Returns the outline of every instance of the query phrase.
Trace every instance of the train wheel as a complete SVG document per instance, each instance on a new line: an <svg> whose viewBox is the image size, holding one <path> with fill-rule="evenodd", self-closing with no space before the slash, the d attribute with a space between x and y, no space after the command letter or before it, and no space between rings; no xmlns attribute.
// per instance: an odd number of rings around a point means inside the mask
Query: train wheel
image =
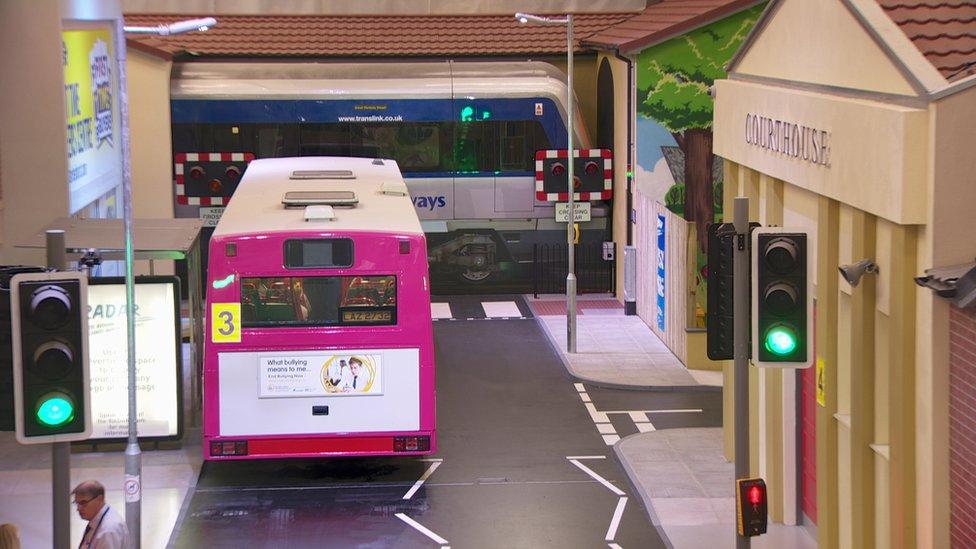
<svg viewBox="0 0 976 549"><path fill-rule="evenodd" d="M486 269L469 268L465 270L459 271L459 275L462 281L473 283L481 283L487 280L491 275L491 271Z"/></svg>

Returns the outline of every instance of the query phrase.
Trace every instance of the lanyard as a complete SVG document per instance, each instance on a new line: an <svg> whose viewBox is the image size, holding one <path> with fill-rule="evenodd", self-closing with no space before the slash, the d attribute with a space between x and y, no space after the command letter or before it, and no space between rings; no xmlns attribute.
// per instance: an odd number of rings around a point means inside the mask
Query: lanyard
<svg viewBox="0 0 976 549"><path fill-rule="evenodd" d="M79 549L83 548L90 548L94 540L96 534L102 522L107 514L110 506L106 504L105 508L102 513L101 516L95 526L90 533L89 540L86 545L84 539L84 535L82 542L79 546Z"/></svg>

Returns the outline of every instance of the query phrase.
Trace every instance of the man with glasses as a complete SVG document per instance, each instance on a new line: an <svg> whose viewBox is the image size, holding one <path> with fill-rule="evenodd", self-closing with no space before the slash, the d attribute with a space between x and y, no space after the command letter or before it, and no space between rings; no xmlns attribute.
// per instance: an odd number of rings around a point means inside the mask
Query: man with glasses
<svg viewBox="0 0 976 549"><path fill-rule="evenodd" d="M100 482L93 480L81 482L72 492L79 515L88 522L78 549L124 549L129 547L129 535L124 519L105 502L104 487Z"/></svg>

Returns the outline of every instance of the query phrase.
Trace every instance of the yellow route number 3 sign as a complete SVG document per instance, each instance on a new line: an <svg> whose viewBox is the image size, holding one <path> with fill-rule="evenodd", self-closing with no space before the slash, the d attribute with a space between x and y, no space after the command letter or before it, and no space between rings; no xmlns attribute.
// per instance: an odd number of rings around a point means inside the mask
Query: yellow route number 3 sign
<svg viewBox="0 0 976 549"><path fill-rule="evenodd" d="M215 343L233 343L241 341L241 331L240 327L241 315L241 307L240 303L211 303L211 341Z"/></svg>

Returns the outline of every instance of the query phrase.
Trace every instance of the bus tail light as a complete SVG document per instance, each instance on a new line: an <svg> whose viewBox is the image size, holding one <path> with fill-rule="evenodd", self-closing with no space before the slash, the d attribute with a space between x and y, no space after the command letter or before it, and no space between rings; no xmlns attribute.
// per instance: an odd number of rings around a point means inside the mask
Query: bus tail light
<svg viewBox="0 0 976 549"><path fill-rule="evenodd" d="M402 256L410 253L410 242L402 239L399 243L399 252Z"/></svg>
<svg viewBox="0 0 976 549"><path fill-rule="evenodd" d="M394 438L394 452L413 452L430 451L430 436L398 436Z"/></svg>
<svg viewBox="0 0 976 549"><path fill-rule="evenodd" d="M247 441L210 441L210 456L244 456L248 455L248 445Z"/></svg>

